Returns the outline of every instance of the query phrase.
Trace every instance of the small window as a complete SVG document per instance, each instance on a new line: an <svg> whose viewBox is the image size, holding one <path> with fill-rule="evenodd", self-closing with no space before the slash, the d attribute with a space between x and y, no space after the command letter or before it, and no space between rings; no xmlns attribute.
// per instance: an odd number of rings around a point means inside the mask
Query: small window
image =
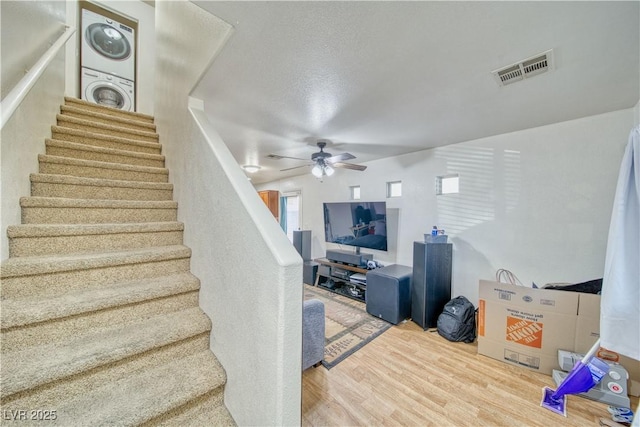
<svg viewBox="0 0 640 427"><path fill-rule="evenodd" d="M459 193L459 174L452 174L448 175L440 176L436 177L436 194L438 195Z"/></svg>
<svg viewBox="0 0 640 427"><path fill-rule="evenodd" d="M402 193L402 185L401 181L395 181L393 182L387 182L387 196L388 198L395 197L401 197Z"/></svg>
<svg viewBox="0 0 640 427"><path fill-rule="evenodd" d="M350 191L351 199L354 200L360 200L361 198L361 191L360 186L352 186L350 187Z"/></svg>

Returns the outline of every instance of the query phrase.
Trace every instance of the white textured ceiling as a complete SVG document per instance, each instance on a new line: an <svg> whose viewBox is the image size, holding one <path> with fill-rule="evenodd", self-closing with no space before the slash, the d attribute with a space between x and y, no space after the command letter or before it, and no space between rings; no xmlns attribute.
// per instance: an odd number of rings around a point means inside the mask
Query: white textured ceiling
<svg viewBox="0 0 640 427"><path fill-rule="evenodd" d="M446 1L380 2L302 2L193 1L234 26L235 32L192 95L205 101L206 112L240 165L257 164L263 168L251 177L254 184L310 172L306 167L283 173L278 170L305 164L301 161L267 159L269 153L306 158L316 151L316 139L326 138L334 143L326 149L333 154L348 152L356 156L352 163L361 163L380 158L632 107L640 100L640 3L636 1L538 2L450 2ZM554 49L555 70L500 88L490 72L549 49ZM357 174L361 172L341 169L335 173Z"/></svg>

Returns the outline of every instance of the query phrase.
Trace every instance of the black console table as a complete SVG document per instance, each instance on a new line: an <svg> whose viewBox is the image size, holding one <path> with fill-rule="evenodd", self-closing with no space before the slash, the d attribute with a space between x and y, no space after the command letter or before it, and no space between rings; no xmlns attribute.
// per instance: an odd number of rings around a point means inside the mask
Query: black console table
<svg viewBox="0 0 640 427"><path fill-rule="evenodd" d="M365 301L366 284L351 282L349 277L353 274L358 273L362 274L366 276L368 270L350 265L334 262L324 258L320 258L313 260L318 264L318 268L316 276L315 285L325 288L331 291L351 298L363 302Z"/></svg>

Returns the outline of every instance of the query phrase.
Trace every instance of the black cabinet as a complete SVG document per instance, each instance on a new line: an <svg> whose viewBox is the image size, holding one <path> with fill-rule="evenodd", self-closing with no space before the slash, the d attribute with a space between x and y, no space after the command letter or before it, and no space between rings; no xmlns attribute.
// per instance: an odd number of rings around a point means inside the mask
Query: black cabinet
<svg viewBox="0 0 640 427"><path fill-rule="evenodd" d="M424 329L432 328L437 326L437 320L442 311L444 306L451 298L452 252L452 243L432 243L414 242L413 255L413 268L411 292L411 319Z"/></svg>

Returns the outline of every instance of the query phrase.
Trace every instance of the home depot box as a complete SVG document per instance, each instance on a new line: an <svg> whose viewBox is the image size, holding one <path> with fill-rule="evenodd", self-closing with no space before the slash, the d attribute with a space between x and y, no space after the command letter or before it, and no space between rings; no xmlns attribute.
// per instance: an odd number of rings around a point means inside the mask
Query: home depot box
<svg viewBox="0 0 640 427"><path fill-rule="evenodd" d="M580 293L552 290L536 289L489 281L480 281L478 325L478 353L512 364L524 367L539 372L551 375L553 369L559 369L558 360L558 349L574 348L574 343Z"/></svg>
<svg viewBox="0 0 640 427"><path fill-rule="evenodd" d="M586 354L600 336L600 296L593 294L580 294L574 349L576 353ZM636 396L640 396L640 362L603 348L602 348L595 354L599 358L619 363L628 371L630 379L629 390L629 394Z"/></svg>

